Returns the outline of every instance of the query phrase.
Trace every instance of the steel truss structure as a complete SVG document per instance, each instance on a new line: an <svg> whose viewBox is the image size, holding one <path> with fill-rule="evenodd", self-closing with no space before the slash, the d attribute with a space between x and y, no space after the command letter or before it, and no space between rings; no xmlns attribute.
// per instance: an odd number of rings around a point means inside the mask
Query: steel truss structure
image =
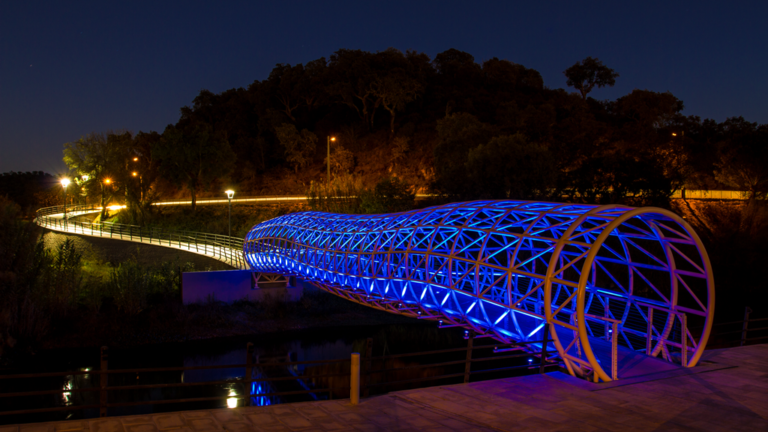
<svg viewBox="0 0 768 432"><path fill-rule="evenodd" d="M606 381L616 379L617 352L640 351L691 367L698 362L709 337L714 310L714 285L710 261L700 239L685 221L670 211L658 208L634 208L616 205L598 206L519 201L478 201L457 203L394 214L372 215L347 215L312 212L293 213L260 223L249 232L244 243L245 258L253 271L294 275L341 297L382 310L441 322L447 326L461 326L505 343L542 340L546 324L558 353L571 374Z"/></svg>

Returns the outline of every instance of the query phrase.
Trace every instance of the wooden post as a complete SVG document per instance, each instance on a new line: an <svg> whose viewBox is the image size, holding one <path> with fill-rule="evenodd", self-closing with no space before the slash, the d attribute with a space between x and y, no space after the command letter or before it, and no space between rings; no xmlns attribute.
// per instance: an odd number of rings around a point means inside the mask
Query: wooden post
<svg viewBox="0 0 768 432"><path fill-rule="evenodd" d="M108 377L107 373L108 367L108 346L102 346L100 352L100 417L107 417L107 409L108 399L107 395Z"/></svg>
<svg viewBox="0 0 768 432"><path fill-rule="evenodd" d="M682 350L681 357L682 367L688 367L687 356L688 352L687 345L687 316L684 312L680 316L682 330L681 342L681 346Z"/></svg>
<svg viewBox="0 0 768 432"><path fill-rule="evenodd" d="M351 353L351 366L350 389L350 401L351 405L359 405L360 389L360 353Z"/></svg>
<svg viewBox="0 0 768 432"><path fill-rule="evenodd" d="M371 383L371 377L370 373L372 368L371 363L373 340L372 338L367 338L366 343L365 357L366 359L364 366L363 387L363 397L369 397L369 387Z"/></svg>
<svg viewBox="0 0 768 432"><path fill-rule="evenodd" d="M750 313L753 311L750 307L746 307L745 310L744 320L743 324L742 335L740 343L740 346L744 346L746 344L747 338L748 325L749 321Z"/></svg>
<svg viewBox="0 0 768 432"><path fill-rule="evenodd" d="M473 347L473 341L475 334L471 329L468 333L468 338L466 360L465 365L464 380L464 384L469 383L470 377L471 367L471 363Z"/></svg>
<svg viewBox="0 0 768 432"><path fill-rule="evenodd" d="M604 318L608 318L610 314L610 308L609 306L610 298L606 298L605 300L604 313ZM610 325L608 321L605 321L604 328L606 336L606 340L610 342L611 338L609 332Z"/></svg>
<svg viewBox="0 0 768 432"><path fill-rule="evenodd" d="M248 395L245 402L245 406L251 406L251 397L253 385L253 382L249 381L253 379L253 369L252 365L254 348L253 343L249 342L248 341L246 351L246 358L245 379L245 383Z"/></svg>
<svg viewBox="0 0 768 432"><path fill-rule="evenodd" d="M653 334L653 308L650 306L648 306L648 312L647 316L648 320L647 334L646 349L646 354L651 355L652 344Z"/></svg>
<svg viewBox="0 0 768 432"><path fill-rule="evenodd" d="M549 336L549 324L545 322L543 329L542 348L540 356L540 368L539 370L540 374L543 374L545 370L546 359L547 347Z"/></svg>
<svg viewBox="0 0 768 432"><path fill-rule="evenodd" d="M617 381L618 377L618 343L618 323L613 321L612 326L611 351L612 355L612 379Z"/></svg>

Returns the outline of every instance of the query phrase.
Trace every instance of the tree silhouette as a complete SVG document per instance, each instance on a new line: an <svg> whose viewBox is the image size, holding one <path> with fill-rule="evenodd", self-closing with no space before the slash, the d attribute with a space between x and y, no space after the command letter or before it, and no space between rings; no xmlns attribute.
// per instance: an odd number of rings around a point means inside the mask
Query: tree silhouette
<svg viewBox="0 0 768 432"><path fill-rule="evenodd" d="M316 149L317 136L313 133L305 129L299 132L293 124L286 123L279 126L275 129L276 134L280 143L285 149L286 157L288 161L294 168L294 172L298 174L298 169L306 166L309 162Z"/></svg>
<svg viewBox="0 0 768 432"><path fill-rule="evenodd" d="M177 185L186 187L191 195L192 211L196 211L196 201L198 190L206 189L215 181L231 173L234 162L235 156L223 134L214 132L211 126L205 123L195 123L180 127L168 125L157 145L156 155L160 162L161 172L164 177Z"/></svg>
<svg viewBox="0 0 768 432"><path fill-rule="evenodd" d="M566 84L576 89L581 93L583 100L586 100L588 94L596 86L600 88L606 86L613 86L615 83L615 79L619 77L618 73L604 65L599 59L589 57L576 63L563 72L567 78Z"/></svg>

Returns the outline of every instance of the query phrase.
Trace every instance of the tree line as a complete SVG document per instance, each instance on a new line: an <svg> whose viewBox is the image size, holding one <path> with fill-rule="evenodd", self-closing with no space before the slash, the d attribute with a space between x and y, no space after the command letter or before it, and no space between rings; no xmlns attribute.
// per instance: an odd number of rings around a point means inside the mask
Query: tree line
<svg viewBox="0 0 768 432"><path fill-rule="evenodd" d="M613 101L590 97L597 88L614 85L620 74L590 56L564 70L565 83L577 92L546 87L538 71L495 57L478 64L472 55L452 48L431 58L415 51L402 52L391 48L377 53L342 48L328 57L297 65L277 64L266 79L216 94L202 89L189 106L181 107L179 120L160 132L124 132L92 133L64 146L64 159L80 191L105 203L119 195L138 216L146 211L162 185L187 191L194 202L201 191L230 185L243 192L305 193L310 182L325 182L325 163L331 164L335 180L349 174L400 178L402 182L454 199L501 198L667 205L672 192L685 188L748 190L752 199L762 198L768 190L768 125L759 125L735 116L722 122L682 114L684 103L671 93L637 89ZM270 190L271 179L288 177L302 180L283 190ZM326 136L340 136L326 161Z"/></svg>

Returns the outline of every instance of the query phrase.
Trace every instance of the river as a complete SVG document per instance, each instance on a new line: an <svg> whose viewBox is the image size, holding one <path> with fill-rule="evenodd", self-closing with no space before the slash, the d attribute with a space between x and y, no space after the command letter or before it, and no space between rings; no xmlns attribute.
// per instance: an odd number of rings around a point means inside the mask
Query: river
<svg viewBox="0 0 768 432"><path fill-rule="evenodd" d="M142 403L150 401L214 397L218 400L163 404L147 404L108 408L108 416L141 414L184 410L243 406L250 386L251 406L349 397L349 363L284 365L284 363L339 359L349 359L352 352L366 353L369 338L373 358L388 355L467 347L463 328L439 328L435 322L415 322L410 324L313 329L262 336L250 336L123 349L115 347L108 350L108 366L110 370L129 369L241 365L246 363L248 341L254 344L253 378L285 378L277 381L256 383L249 386L241 382L141 389L111 390L108 403ZM446 374L463 375L466 350L456 352L390 359L385 364L381 361L363 362L362 369L374 371L362 381L368 384L366 394L373 395L409 388L463 382L463 376L441 379L430 378ZM0 393L61 389L63 393L20 397L0 398L0 412L51 407L83 407L99 404L99 392L81 392L77 390L99 387L99 375L86 373L55 377L0 380ZM1 375L52 372L89 372L100 368L99 348L54 350L36 353L22 367L0 370ZM245 367L234 368L109 374L109 387L238 380L243 380ZM99 417L98 407L65 411L0 416L0 424L35 422ZM486 361L472 365L472 371L526 364L534 359L524 358ZM475 346L488 345L474 351L474 358L509 355L493 353L493 340L475 339ZM518 370L472 376L472 380L535 373L539 368L523 368ZM302 392L306 393L278 396L262 396L269 392ZM451 362L456 364L422 368L418 365ZM404 380L409 382L391 385L385 383ZM329 388L333 391L314 391Z"/></svg>

